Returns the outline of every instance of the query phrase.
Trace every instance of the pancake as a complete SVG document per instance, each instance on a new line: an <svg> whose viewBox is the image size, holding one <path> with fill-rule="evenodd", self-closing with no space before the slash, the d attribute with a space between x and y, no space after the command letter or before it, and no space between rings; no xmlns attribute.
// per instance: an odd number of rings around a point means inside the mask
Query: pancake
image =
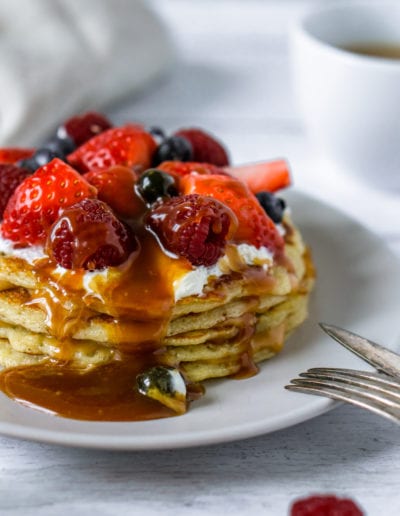
<svg viewBox="0 0 400 516"><path fill-rule="evenodd" d="M125 308L114 314L106 295L125 279L122 271L114 271L109 275L93 276L89 288L81 276L68 272L44 269L48 278L45 282L40 259L33 264L21 258L3 253L0 257L0 364L6 368L55 360L81 370L88 370L120 359L121 355L143 353L143 346L154 347L154 363L180 369L188 381L197 382L212 378L229 376L242 373L246 359L256 363L270 358L279 352L288 336L307 316L307 306L315 275L310 254L290 218L285 216L285 260L274 264L266 272L262 266L234 265L237 269L216 278L211 277L200 295L190 295L171 303L168 313L159 313L160 306L153 306L154 312L150 318L136 319L142 308L133 302L130 306L133 316L127 316ZM177 277L187 271L178 269L174 271ZM163 256L163 265L172 259ZM51 281L52 275L58 278L58 283ZM68 287L68 296L63 294Z"/></svg>

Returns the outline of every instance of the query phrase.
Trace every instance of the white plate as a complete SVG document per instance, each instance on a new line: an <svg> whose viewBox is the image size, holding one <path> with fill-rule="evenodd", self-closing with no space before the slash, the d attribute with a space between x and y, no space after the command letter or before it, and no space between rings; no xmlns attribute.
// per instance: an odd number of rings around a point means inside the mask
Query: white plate
<svg viewBox="0 0 400 516"><path fill-rule="evenodd" d="M95 448L135 450L174 448L217 443L255 436L291 426L331 409L336 404L328 399L285 391L284 386L301 371L314 366L367 367L362 361L323 334L317 324L320 320L340 325L376 340L392 348L396 346L400 308L400 262L384 245L380 239L340 212L305 195L290 191L286 196L291 207L294 219L301 229L306 240L311 245L318 272L316 288L312 298L309 319L290 339L281 354L264 364L257 376L244 380L221 380L208 383L205 397L193 405L185 416L146 422L118 423L83 422L55 417L19 405L0 395L0 434L40 441Z"/></svg>

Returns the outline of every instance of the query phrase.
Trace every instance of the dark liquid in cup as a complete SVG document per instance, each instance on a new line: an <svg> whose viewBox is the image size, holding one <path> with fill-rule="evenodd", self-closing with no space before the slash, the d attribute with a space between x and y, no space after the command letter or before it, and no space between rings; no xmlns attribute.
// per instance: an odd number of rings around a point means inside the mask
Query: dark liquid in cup
<svg viewBox="0 0 400 516"><path fill-rule="evenodd" d="M341 47L342 49L350 52L367 56L384 58L389 59L395 59L400 60L400 42L397 44L373 43L357 43L346 45Z"/></svg>

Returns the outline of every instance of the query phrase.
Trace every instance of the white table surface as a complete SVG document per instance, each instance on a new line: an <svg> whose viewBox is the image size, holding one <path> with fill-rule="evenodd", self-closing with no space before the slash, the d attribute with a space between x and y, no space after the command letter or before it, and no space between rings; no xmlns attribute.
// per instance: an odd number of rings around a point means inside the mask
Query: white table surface
<svg viewBox="0 0 400 516"><path fill-rule="evenodd" d="M0 514L9 516L52 515L115 515L152 514L175 515L243 514L286 515L292 499L315 493L333 493L354 498L371 515L399 516L400 512L400 465L399 426L350 406L340 406L331 412L291 428L249 440L200 448L133 453L112 452L67 448L0 437ZM400 196L379 192L353 179L344 171L318 165L313 158L315 154L307 140L294 105L290 78L287 33L291 22L308 7L328 3L328 0L265 0L154 0L154 4L172 27L179 54L175 69L150 89L110 111L116 122L135 119L162 126L167 129L197 125L210 129L226 142L236 163L285 156L291 163L295 186L349 213L382 237L387 245L400 256Z"/></svg>

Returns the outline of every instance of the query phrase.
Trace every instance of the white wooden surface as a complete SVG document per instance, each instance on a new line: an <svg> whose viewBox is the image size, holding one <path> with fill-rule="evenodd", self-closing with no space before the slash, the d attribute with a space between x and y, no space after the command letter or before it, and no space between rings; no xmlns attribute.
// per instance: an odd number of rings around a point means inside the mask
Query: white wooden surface
<svg viewBox="0 0 400 516"><path fill-rule="evenodd" d="M371 515L396 516L400 514L400 464L399 427L355 408L342 405L334 411L302 424L276 433L245 441L195 449L134 453L123 453L64 448L0 437L0 515L20 516L152 514L175 515L243 514L286 515L292 499L314 493L333 493L352 497ZM142 94L115 108L112 113L116 121L137 119L171 129L187 125L201 125L215 132L228 144L235 163L284 156L290 160L296 187L323 199L351 214L383 237L386 244L400 256L400 198L393 194L378 192L354 180L344 171L318 165L304 134L294 106L289 69L287 33L291 21L308 7L328 3L328 0L249 0L154 0L155 5L171 25L180 54L176 67L171 74Z"/></svg>

